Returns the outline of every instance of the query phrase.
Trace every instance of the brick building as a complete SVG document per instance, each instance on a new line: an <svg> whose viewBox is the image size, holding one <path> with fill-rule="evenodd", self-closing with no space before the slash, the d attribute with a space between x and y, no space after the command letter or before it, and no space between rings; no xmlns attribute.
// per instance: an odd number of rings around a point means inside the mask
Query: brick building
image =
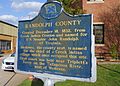
<svg viewBox="0 0 120 86"><path fill-rule="evenodd" d="M105 48L107 48L106 45L106 38L105 36L107 35L105 35L107 32L105 24L101 18L101 14L105 12L106 11L108 11L112 8L119 4L120 4L120 0L81 0L82 4L82 6L81 4L83 10L87 13L89 14L93 14L94 18L93 16L94 27L95 41L95 50L96 56L101 56L108 57L106 56L111 57L105 53L109 53L110 52L106 50L109 50Z"/></svg>
<svg viewBox="0 0 120 86"><path fill-rule="evenodd" d="M18 31L17 27L13 25L0 20L0 50L4 52L5 53L11 53L15 52L16 48L16 44L17 32Z"/></svg>

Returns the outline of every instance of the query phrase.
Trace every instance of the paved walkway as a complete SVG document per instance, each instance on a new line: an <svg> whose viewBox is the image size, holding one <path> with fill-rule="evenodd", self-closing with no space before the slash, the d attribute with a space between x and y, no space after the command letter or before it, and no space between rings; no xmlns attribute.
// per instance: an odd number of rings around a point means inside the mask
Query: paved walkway
<svg viewBox="0 0 120 86"><path fill-rule="evenodd" d="M14 72L9 72L1 70L0 71L0 86L5 86L5 85L10 79L14 74Z"/></svg>
<svg viewBox="0 0 120 86"><path fill-rule="evenodd" d="M21 74L17 74L4 86L16 86L20 85L23 81L29 77L29 75Z"/></svg>

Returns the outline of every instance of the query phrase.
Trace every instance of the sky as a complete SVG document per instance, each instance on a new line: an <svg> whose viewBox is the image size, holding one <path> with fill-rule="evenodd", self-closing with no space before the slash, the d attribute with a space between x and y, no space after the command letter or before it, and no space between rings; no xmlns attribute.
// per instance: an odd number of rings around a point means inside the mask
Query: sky
<svg viewBox="0 0 120 86"><path fill-rule="evenodd" d="M34 18L39 12L42 5L46 2L48 1L46 0L0 0L0 20L14 25L17 26L18 26L18 21L23 20L28 20Z"/></svg>

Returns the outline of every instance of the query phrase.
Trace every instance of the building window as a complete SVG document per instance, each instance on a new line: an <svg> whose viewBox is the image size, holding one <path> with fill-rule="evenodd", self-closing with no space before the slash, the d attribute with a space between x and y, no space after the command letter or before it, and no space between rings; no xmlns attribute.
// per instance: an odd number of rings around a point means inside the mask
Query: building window
<svg viewBox="0 0 120 86"><path fill-rule="evenodd" d="M94 32L93 30L95 37L95 44L104 44L104 24L94 24L93 28Z"/></svg>
<svg viewBox="0 0 120 86"><path fill-rule="evenodd" d="M11 50L11 41L5 40L0 40L0 50Z"/></svg>

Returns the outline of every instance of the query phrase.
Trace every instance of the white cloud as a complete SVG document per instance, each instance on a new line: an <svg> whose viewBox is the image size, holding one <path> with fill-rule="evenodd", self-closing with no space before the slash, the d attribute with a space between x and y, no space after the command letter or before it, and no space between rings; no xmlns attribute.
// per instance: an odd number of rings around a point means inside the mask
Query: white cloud
<svg viewBox="0 0 120 86"><path fill-rule="evenodd" d="M1 15L0 18L0 20L4 21L11 24L18 26L18 18L12 15Z"/></svg>
<svg viewBox="0 0 120 86"><path fill-rule="evenodd" d="M37 11L33 11L33 12L28 13L28 15L35 16L39 13Z"/></svg>
<svg viewBox="0 0 120 86"><path fill-rule="evenodd" d="M38 14L37 10L36 12L34 11L27 14L32 18L36 17Z"/></svg>
<svg viewBox="0 0 120 86"><path fill-rule="evenodd" d="M44 3L36 2L19 2L13 1L12 4L12 8L17 9L15 10L19 10L28 9L39 10L40 8L43 4Z"/></svg>
<svg viewBox="0 0 120 86"><path fill-rule="evenodd" d="M34 11L29 13L25 16L23 16L19 19L22 20L30 20L37 16L38 15L38 11Z"/></svg>

